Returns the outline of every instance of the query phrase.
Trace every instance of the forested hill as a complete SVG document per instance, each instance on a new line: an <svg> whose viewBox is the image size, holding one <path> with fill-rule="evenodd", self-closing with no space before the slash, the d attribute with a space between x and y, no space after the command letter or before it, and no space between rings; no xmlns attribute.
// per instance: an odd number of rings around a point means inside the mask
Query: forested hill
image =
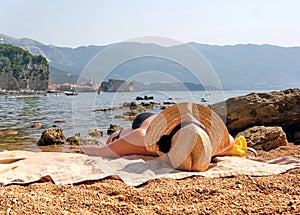
<svg viewBox="0 0 300 215"><path fill-rule="evenodd" d="M4 90L29 90L40 91L47 90L49 85L49 66L46 58L40 55L34 56L30 53L26 51L21 48L17 47L7 44L0 44L0 89Z"/></svg>

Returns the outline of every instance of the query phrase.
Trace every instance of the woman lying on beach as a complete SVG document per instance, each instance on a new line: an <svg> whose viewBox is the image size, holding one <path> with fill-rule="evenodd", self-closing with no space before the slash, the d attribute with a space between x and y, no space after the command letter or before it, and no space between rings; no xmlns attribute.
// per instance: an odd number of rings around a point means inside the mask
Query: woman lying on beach
<svg viewBox="0 0 300 215"><path fill-rule="evenodd" d="M102 146L90 145L81 147L81 153L93 156L97 156L117 158L121 156L137 154L137 155L158 156L162 157L168 161L175 169L179 169L191 171L204 171L207 169L212 157L219 155L225 155L232 147L234 143L234 139L229 133L224 123L217 114L207 107L197 104L189 102L184 102L173 105L167 108L158 114L144 113L139 114L133 121L132 125L124 128L112 134L107 140L107 144Z"/></svg>
<svg viewBox="0 0 300 215"><path fill-rule="evenodd" d="M115 158L126 155L130 155L135 154L142 155L157 156L156 152L151 152L147 150L144 144L144 138L148 127L153 118L157 115L154 114L145 112L147 113L142 113L136 116L131 125L113 133L107 140L106 145L101 146L93 145L81 146L81 152L85 154L94 156L111 157Z"/></svg>

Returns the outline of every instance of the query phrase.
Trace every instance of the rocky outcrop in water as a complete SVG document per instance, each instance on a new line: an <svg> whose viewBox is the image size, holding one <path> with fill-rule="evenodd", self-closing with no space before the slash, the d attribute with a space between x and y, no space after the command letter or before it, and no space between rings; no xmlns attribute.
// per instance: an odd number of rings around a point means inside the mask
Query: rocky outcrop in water
<svg viewBox="0 0 300 215"><path fill-rule="evenodd" d="M107 134L110 135L119 130L122 128L120 125L116 124L110 124L109 128L107 130Z"/></svg>
<svg viewBox="0 0 300 215"><path fill-rule="evenodd" d="M229 131L234 135L241 131L251 127L260 125L267 126L280 126L286 134L289 141L296 143L300 143L300 89L296 88L297 89L289 89L278 92L262 93L252 93L248 95L229 99L224 102L219 103L209 106L225 120Z"/></svg>
<svg viewBox="0 0 300 215"><path fill-rule="evenodd" d="M4 130L0 130L0 137L10 136L17 135L18 135L19 131L18 133L18 130L8 129Z"/></svg>
<svg viewBox="0 0 300 215"><path fill-rule="evenodd" d="M89 131L89 136L97 138L103 137L103 131L97 128L90 128Z"/></svg>
<svg viewBox="0 0 300 215"><path fill-rule="evenodd" d="M60 144L64 144L66 141L66 139L64 135L63 130L62 128L57 128L53 129L51 128L47 128L42 134L38 142L37 141L37 145L42 146L53 145Z"/></svg>
<svg viewBox="0 0 300 215"><path fill-rule="evenodd" d="M69 144L74 146L75 145L91 145L89 144L96 145L94 144L100 145L105 143L101 143L101 140L100 142L99 137L92 135L81 137L80 134L74 134L76 135L67 138L66 140Z"/></svg>

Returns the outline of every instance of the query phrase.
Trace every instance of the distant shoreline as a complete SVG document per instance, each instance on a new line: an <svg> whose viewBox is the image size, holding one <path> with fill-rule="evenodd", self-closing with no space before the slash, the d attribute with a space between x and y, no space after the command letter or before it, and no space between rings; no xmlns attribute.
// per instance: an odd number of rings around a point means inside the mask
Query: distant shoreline
<svg viewBox="0 0 300 215"><path fill-rule="evenodd" d="M0 94L45 94L49 93L49 90L42 91L28 90L8 90L2 89L1 91L0 89Z"/></svg>
<svg viewBox="0 0 300 215"><path fill-rule="evenodd" d="M61 91L57 90L49 89L43 91L41 90L37 91L33 90L12 90L0 89L0 95L5 95L9 96L22 95L28 96L32 95L32 96L36 95L40 97L40 96L45 95L49 95L64 94L65 91ZM263 89L226 89L204 90L165 90L165 92L190 92L199 91L208 92L221 91L225 92L234 91L251 91L251 93L269 92L278 91L282 91L288 89L296 89L292 87L291 88L275 89L267 89L269 88ZM132 91L103 91L101 92L110 93L119 93L130 92ZM79 90L78 93L95 93L98 91L83 91ZM137 90L132 92L145 92L149 93L146 91ZM158 90L156 91L160 91L162 90Z"/></svg>

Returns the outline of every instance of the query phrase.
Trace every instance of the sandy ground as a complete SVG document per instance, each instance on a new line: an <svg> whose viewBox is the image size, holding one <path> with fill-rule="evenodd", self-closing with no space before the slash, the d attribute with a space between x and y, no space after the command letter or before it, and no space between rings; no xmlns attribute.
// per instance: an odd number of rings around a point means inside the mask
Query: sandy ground
<svg viewBox="0 0 300 215"><path fill-rule="evenodd" d="M181 180L165 179L158 179L150 181L142 186L136 187L128 186L119 180L113 179L107 179L74 185L55 185L50 182L29 184L25 186L15 185L0 187L0 214L300 214L300 169L295 169L279 175L264 177L257 177L241 176L235 177L210 179L202 177L193 177ZM289 155L300 158L300 146L288 145L267 152L259 151L259 158L270 159L282 156Z"/></svg>

